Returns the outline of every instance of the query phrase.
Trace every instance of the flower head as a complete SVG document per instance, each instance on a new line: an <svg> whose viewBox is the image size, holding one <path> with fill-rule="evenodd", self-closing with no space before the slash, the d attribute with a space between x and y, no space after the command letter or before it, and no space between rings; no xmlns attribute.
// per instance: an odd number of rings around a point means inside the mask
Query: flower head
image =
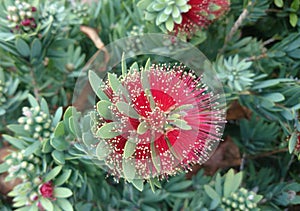
<svg viewBox="0 0 300 211"><path fill-rule="evenodd" d="M146 15L145 18L150 21L154 21L156 25L160 27L164 30L175 34L182 33L190 36L197 30L206 27L225 13L229 8L229 0L153 0L141 0L138 5L140 8L144 10Z"/></svg>
<svg viewBox="0 0 300 211"><path fill-rule="evenodd" d="M228 0L189 0L188 3L191 7L191 9L187 12L186 13L182 13L182 22L178 24L175 24L175 33L185 33L189 35L195 32L197 29L206 27L212 23L215 20L221 17L229 8L230 1Z"/></svg>
<svg viewBox="0 0 300 211"><path fill-rule="evenodd" d="M101 100L97 104L97 112L98 116L94 117L96 122L92 130L99 141L96 146L96 152L99 159L105 161L110 173L117 177L124 177L130 182L133 178L144 179L173 175L182 170L188 170L194 163L202 163L207 160L210 153L218 142L221 135L220 124L224 122L220 111L214 102L215 96L210 93L205 85L190 71L185 71L185 66L151 65L149 61L140 72L137 66L133 66L128 72L119 78L113 74L108 73L108 81L103 88Z"/></svg>
<svg viewBox="0 0 300 211"><path fill-rule="evenodd" d="M41 195L43 196L41 197L48 198L53 198L53 192L54 188L51 181L44 183L40 186L39 190Z"/></svg>
<svg viewBox="0 0 300 211"><path fill-rule="evenodd" d="M7 18L9 22L9 28L10 26L12 32L17 33L26 33L34 31L37 26L37 24L34 13L38 12L37 11L37 8L24 1L20 2L21 1L15 1L13 5L7 7L7 10L8 14Z"/></svg>

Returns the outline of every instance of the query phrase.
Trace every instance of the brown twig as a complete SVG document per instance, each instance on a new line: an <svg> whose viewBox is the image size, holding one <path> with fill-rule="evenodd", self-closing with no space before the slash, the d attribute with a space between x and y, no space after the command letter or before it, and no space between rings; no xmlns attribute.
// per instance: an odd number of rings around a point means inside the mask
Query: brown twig
<svg viewBox="0 0 300 211"><path fill-rule="evenodd" d="M237 31L239 29L243 22L245 20L249 13L248 9L247 8L249 7L247 7L243 9L243 11L238 18L231 29L229 33L225 38L224 44L221 50L221 52L225 52L224 51L228 43L232 38ZM248 6L251 6L252 2L251 0L248 4Z"/></svg>
<svg viewBox="0 0 300 211"><path fill-rule="evenodd" d="M288 152L288 148L281 148L283 149L278 149L273 151L262 153L257 155L247 156L247 159L255 159L263 157L268 157L272 155L284 152Z"/></svg>

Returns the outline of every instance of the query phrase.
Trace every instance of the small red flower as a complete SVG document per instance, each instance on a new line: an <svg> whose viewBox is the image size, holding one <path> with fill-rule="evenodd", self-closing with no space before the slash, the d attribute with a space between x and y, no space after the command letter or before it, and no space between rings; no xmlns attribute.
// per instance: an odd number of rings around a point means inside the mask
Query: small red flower
<svg viewBox="0 0 300 211"><path fill-rule="evenodd" d="M31 7L31 11L34 12L38 11L37 10L36 7Z"/></svg>
<svg viewBox="0 0 300 211"><path fill-rule="evenodd" d="M230 1L228 0L189 0L188 3L191 7L191 8L188 12L180 14L182 15L182 22L179 24L175 24L175 29L174 29L176 34L181 33L179 32L189 35L193 34L197 29L206 27L221 16L229 9Z"/></svg>
<svg viewBox="0 0 300 211"><path fill-rule="evenodd" d="M205 85L201 82L201 78L197 78L193 73L184 71L185 67L181 66L170 67L165 65L159 66L152 66L149 71L141 71L137 70L131 71L124 78L118 79L113 75L109 74L107 86L104 90L110 101L104 100L98 104L99 108L98 111L101 117L98 123L96 135L100 140L97 148L98 156L103 158L110 169L110 173L117 177L124 177L124 173L133 172L134 178L141 178L145 179L176 174L178 171L190 169L190 166L196 163L202 163L208 159L210 153L220 138L222 125L224 121L221 111L217 109L214 101L215 97L207 89ZM120 87L116 87L116 80L120 80ZM103 106L105 112L100 111ZM127 170L128 166L131 170Z"/></svg>
<svg viewBox="0 0 300 211"><path fill-rule="evenodd" d="M51 181L45 183L43 183L40 188L39 190L41 194L44 198L53 198L53 192L54 188Z"/></svg>
<svg viewBox="0 0 300 211"><path fill-rule="evenodd" d="M29 19L24 19L21 23L21 25L26 26L30 26L31 22L31 20Z"/></svg>

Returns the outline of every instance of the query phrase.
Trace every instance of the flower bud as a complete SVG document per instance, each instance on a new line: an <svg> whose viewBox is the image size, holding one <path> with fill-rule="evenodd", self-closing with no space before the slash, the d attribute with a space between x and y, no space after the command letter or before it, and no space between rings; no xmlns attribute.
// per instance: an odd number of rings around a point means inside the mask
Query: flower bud
<svg viewBox="0 0 300 211"><path fill-rule="evenodd" d="M34 178L33 182L35 185L39 185L42 181L39 177L35 177L37 178Z"/></svg>
<svg viewBox="0 0 300 211"><path fill-rule="evenodd" d="M39 112L40 111L40 107L38 106L37 105L34 109L34 111Z"/></svg>
<svg viewBox="0 0 300 211"><path fill-rule="evenodd" d="M32 118L28 118L26 122L28 125L31 125L33 122Z"/></svg>
<svg viewBox="0 0 300 211"><path fill-rule="evenodd" d="M18 118L18 123L20 124L24 124L26 120L26 118L25 117L22 117Z"/></svg>
<svg viewBox="0 0 300 211"><path fill-rule="evenodd" d="M19 11L19 15L22 17L24 17L26 15L25 11L21 10L23 11Z"/></svg>
<svg viewBox="0 0 300 211"><path fill-rule="evenodd" d="M24 162L21 162L21 168L26 168L28 163L26 161L22 161Z"/></svg>
<svg viewBox="0 0 300 211"><path fill-rule="evenodd" d="M17 154L18 153L15 152L11 153L11 156L14 158L18 157L17 156Z"/></svg>
<svg viewBox="0 0 300 211"><path fill-rule="evenodd" d="M10 159L8 159L5 161L7 165L11 165L12 164L12 160Z"/></svg>
<svg viewBox="0 0 300 211"><path fill-rule="evenodd" d="M36 159L35 157L33 162L36 164L39 164L40 163L40 159L36 157Z"/></svg>
<svg viewBox="0 0 300 211"><path fill-rule="evenodd" d="M19 159L17 160L22 160L23 158L23 154L22 153L18 153L17 158Z"/></svg>
<svg viewBox="0 0 300 211"><path fill-rule="evenodd" d="M38 132L42 131L43 127L42 129L42 126L38 125L37 127L36 125L35 131Z"/></svg>
<svg viewBox="0 0 300 211"><path fill-rule="evenodd" d="M36 139L40 137L39 133L34 133L33 136L34 139Z"/></svg>
<svg viewBox="0 0 300 211"><path fill-rule="evenodd" d="M21 180L26 180L27 179L27 175L26 174L22 174L18 176L20 177L19 178L23 179Z"/></svg>
<svg viewBox="0 0 300 211"><path fill-rule="evenodd" d="M43 122L43 118L41 116L37 116L36 118L35 116L35 120L38 124L39 123Z"/></svg>
<svg viewBox="0 0 300 211"><path fill-rule="evenodd" d="M29 197L31 201L36 201L38 198L38 194L35 192L34 192L30 194L30 197Z"/></svg>
<svg viewBox="0 0 300 211"><path fill-rule="evenodd" d="M245 199L243 197L239 197L238 200L240 203L244 203Z"/></svg>
<svg viewBox="0 0 300 211"><path fill-rule="evenodd" d="M30 126L27 124L25 125L24 126L24 130L29 131L30 130Z"/></svg>
<svg viewBox="0 0 300 211"><path fill-rule="evenodd" d="M19 21L19 17L17 15L13 15L12 17L12 21L17 22Z"/></svg>
<svg viewBox="0 0 300 211"><path fill-rule="evenodd" d="M35 170L34 169L34 165L30 163L28 166L28 170L31 171Z"/></svg>
<svg viewBox="0 0 300 211"><path fill-rule="evenodd" d="M32 16L32 12L26 12L27 17L31 18Z"/></svg>
<svg viewBox="0 0 300 211"><path fill-rule="evenodd" d="M47 131L43 133L43 136L46 138L50 137L50 132Z"/></svg>
<svg viewBox="0 0 300 211"><path fill-rule="evenodd" d="M50 124L48 123L46 123L42 126L46 129L48 129L50 126Z"/></svg>
<svg viewBox="0 0 300 211"><path fill-rule="evenodd" d="M236 202L232 202L231 205L232 208L237 208L238 206Z"/></svg>

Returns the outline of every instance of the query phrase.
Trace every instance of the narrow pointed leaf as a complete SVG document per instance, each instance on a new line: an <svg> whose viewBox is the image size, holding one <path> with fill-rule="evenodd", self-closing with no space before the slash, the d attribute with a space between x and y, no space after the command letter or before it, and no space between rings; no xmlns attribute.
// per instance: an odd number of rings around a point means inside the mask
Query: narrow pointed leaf
<svg viewBox="0 0 300 211"><path fill-rule="evenodd" d="M123 156L126 158L128 158L134 154L136 147L136 142L135 144L134 140L130 139L128 139L126 143L124 148L124 152Z"/></svg>
<svg viewBox="0 0 300 211"><path fill-rule="evenodd" d="M97 111L103 118L107 120L111 120L112 118L112 113L111 109L112 103L110 101L104 100L102 100L97 103Z"/></svg>
<svg viewBox="0 0 300 211"><path fill-rule="evenodd" d="M109 100L109 99L105 93L103 91L101 87L102 86L104 86L104 84L101 78L99 78L97 74L94 72L90 70L89 73L89 81L94 92L97 96L99 99L104 100Z"/></svg>
<svg viewBox="0 0 300 211"><path fill-rule="evenodd" d="M97 136L104 139L110 139L115 137L119 135L119 131L118 133L117 130L118 126L117 123L113 122L109 123L108 123L100 127L97 132Z"/></svg>
<svg viewBox="0 0 300 211"><path fill-rule="evenodd" d="M149 128L149 125L145 122L141 122L138 127L137 129L137 133L141 135L145 133L145 131L146 133Z"/></svg>
<svg viewBox="0 0 300 211"><path fill-rule="evenodd" d="M133 159L123 159L122 166L125 179L129 181L130 182L132 182L135 176L136 171L135 166L135 160Z"/></svg>
<svg viewBox="0 0 300 211"><path fill-rule="evenodd" d="M124 102L117 102L116 105L118 109L121 113L123 113L132 118L138 119L139 118L139 114L137 113L133 107L128 104Z"/></svg>
<svg viewBox="0 0 300 211"><path fill-rule="evenodd" d="M190 125L189 126L185 120L177 119L173 121L172 124L183 130L191 130L192 128Z"/></svg>

